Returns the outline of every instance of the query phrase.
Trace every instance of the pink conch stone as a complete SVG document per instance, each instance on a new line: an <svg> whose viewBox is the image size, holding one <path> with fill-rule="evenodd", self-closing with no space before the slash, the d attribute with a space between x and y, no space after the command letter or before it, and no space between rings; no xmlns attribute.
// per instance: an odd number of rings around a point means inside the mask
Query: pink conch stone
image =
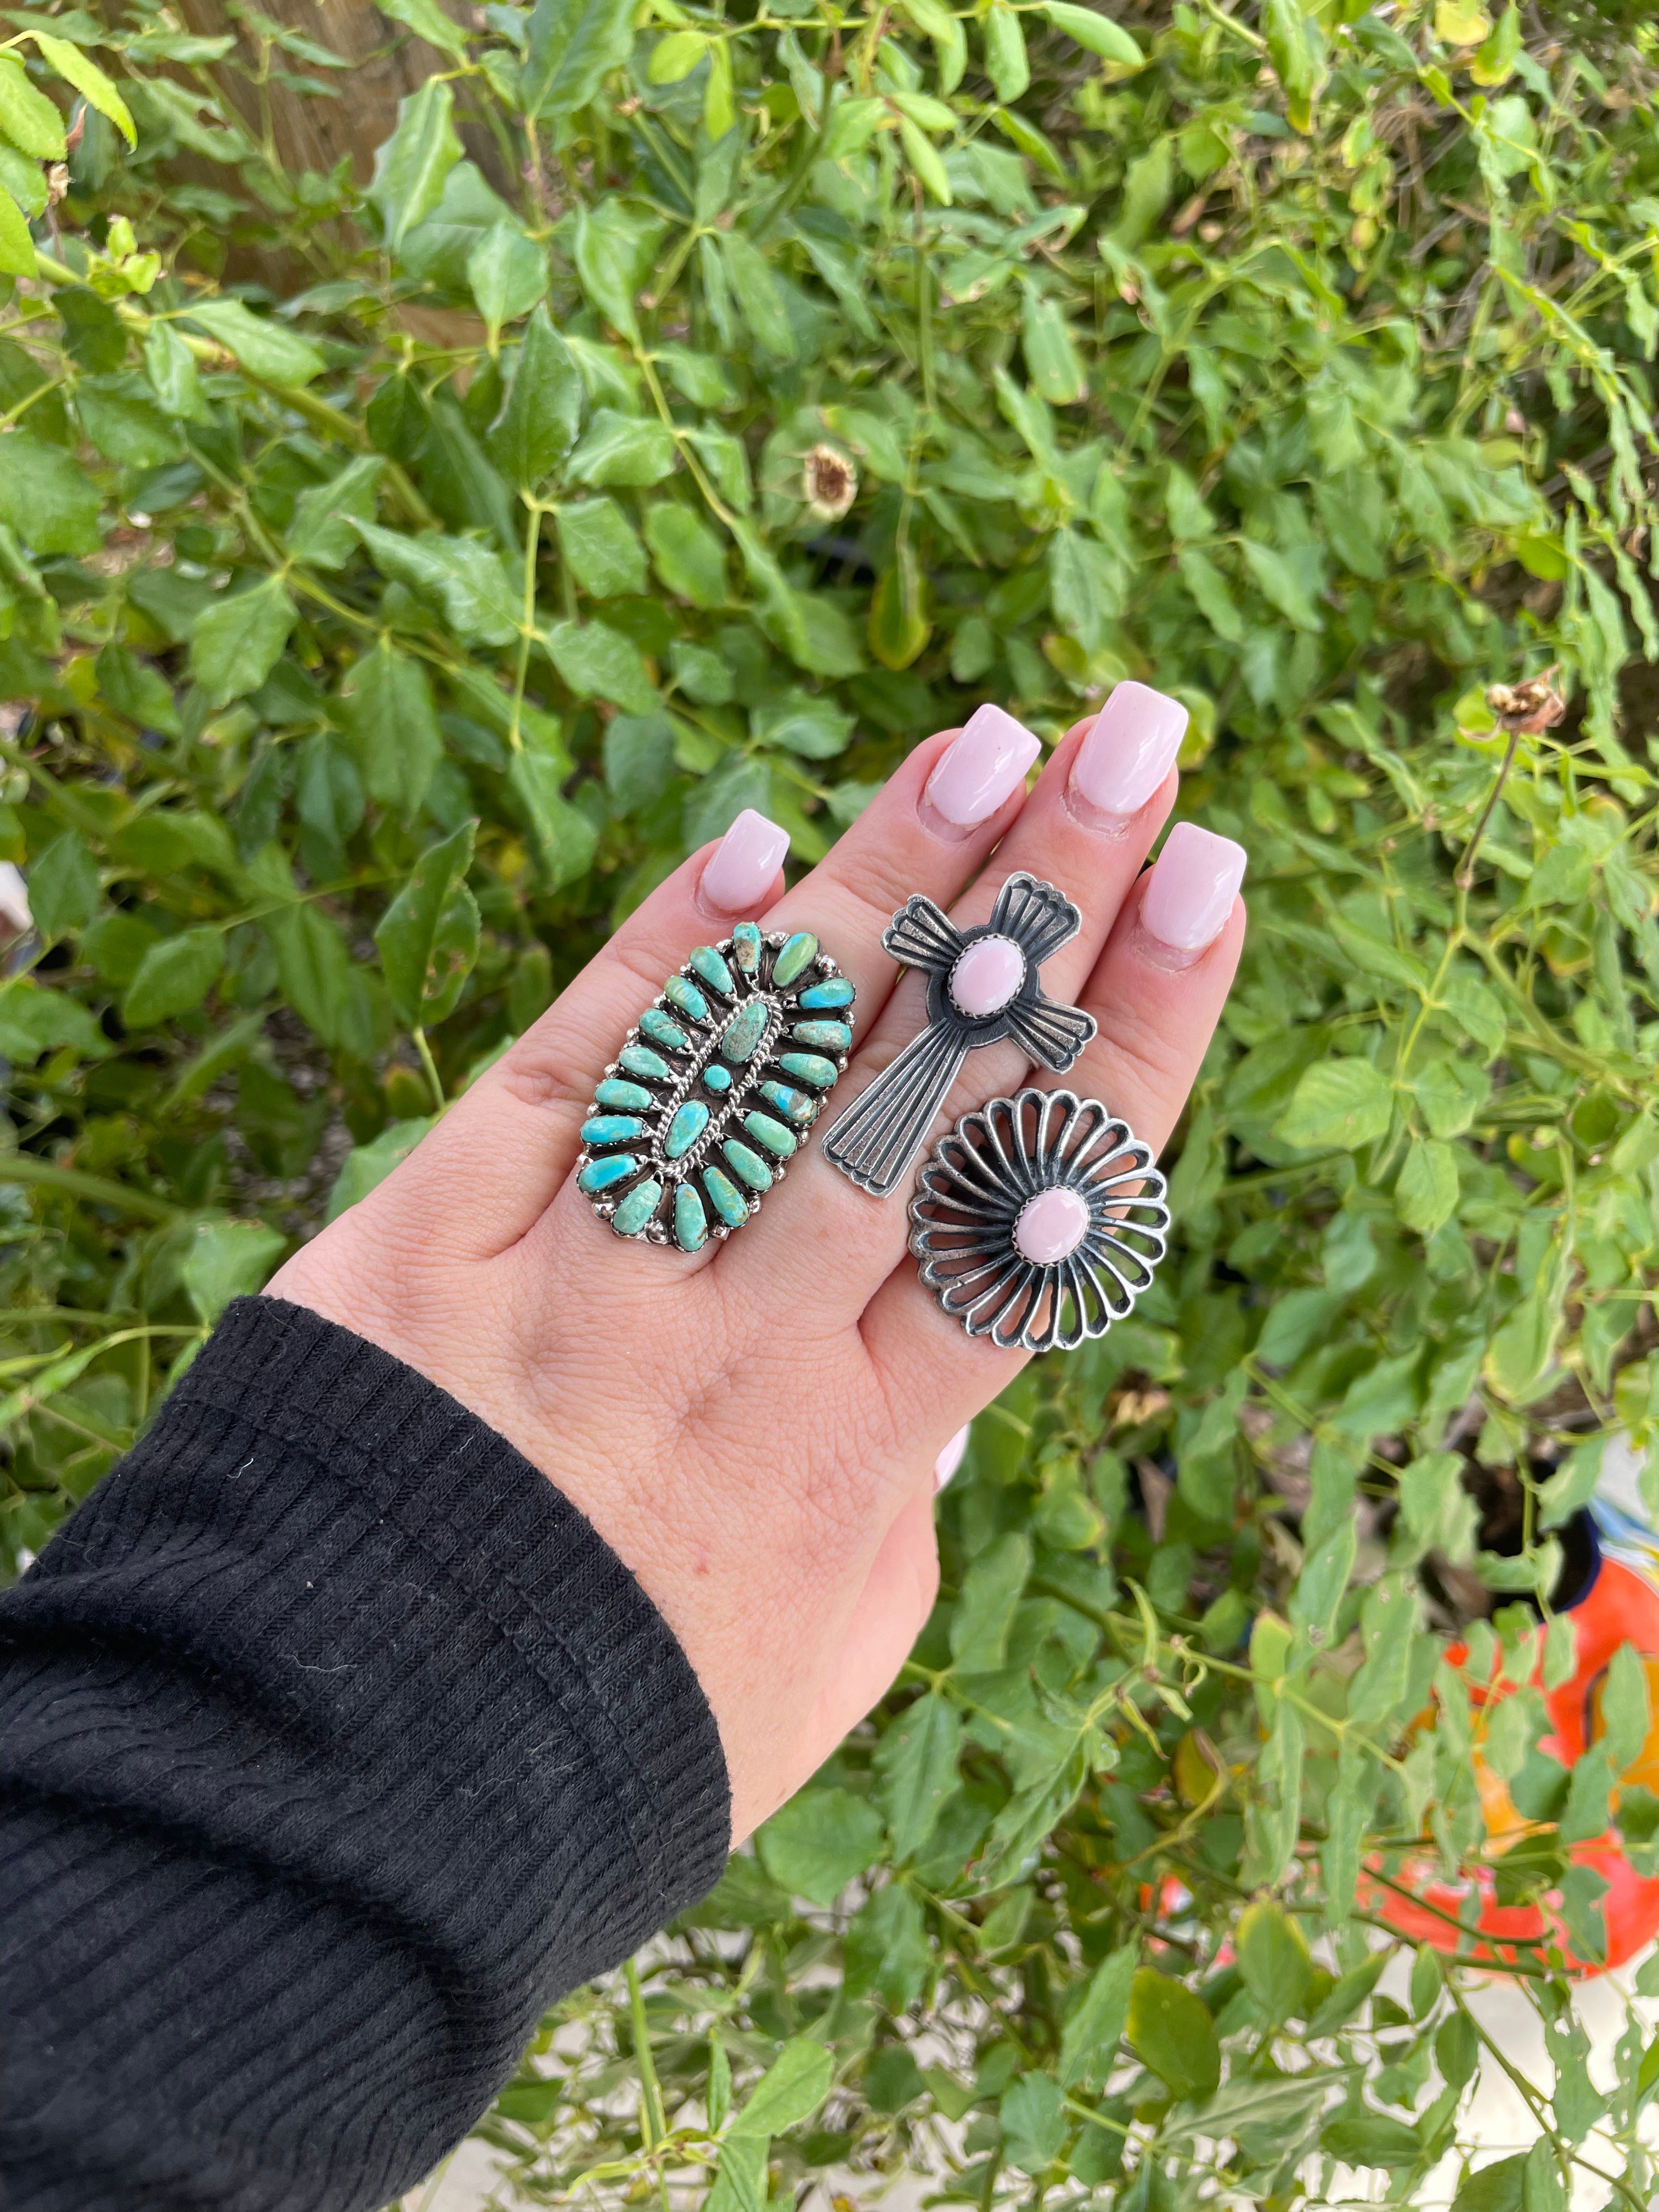
<svg viewBox="0 0 1659 2212"><path fill-rule="evenodd" d="M1014 1224L1013 1242L1021 1256L1035 1265L1050 1265L1065 1259L1081 1244L1090 1227L1090 1210L1085 1199L1073 1188L1057 1186L1037 1194L1024 1205Z"/></svg>
<svg viewBox="0 0 1659 2212"><path fill-rule="evenodd" d="M1008 938L994 935L975 940L958 958L950 975L949 993L956 1006L969 1018L983 1018L998 1012L1015 997L1024 978L1025 960L1018 946Z"/></svg>

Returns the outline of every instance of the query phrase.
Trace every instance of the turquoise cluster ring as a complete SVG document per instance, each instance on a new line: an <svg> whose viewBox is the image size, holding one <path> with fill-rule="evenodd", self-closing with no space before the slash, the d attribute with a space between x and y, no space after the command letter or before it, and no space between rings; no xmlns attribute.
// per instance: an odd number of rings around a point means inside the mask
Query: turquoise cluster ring
<svg viewBox="0 0 1659 2212"><path fill-rule="evenodd" d="M721 944L699 945L641 1015L599 1084L583 1128L575 1181L596 1213L618 1236L694 1252L744 1226L806 1140L831 1087L845 1071L852 1045L854 988L810 931L764 934L755 923L743 923Z"/></svg>

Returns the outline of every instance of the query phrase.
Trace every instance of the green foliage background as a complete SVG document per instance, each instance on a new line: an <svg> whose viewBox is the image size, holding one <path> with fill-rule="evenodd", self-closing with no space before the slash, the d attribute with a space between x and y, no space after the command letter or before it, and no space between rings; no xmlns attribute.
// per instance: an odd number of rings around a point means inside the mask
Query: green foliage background
<svg viewBox="0 0 1659 2212"><path fill-rule="evenodd" d="M750 2212L817 2174L927 2166L948 2202L1112 2200L1124 2210L1389 2191L1406 2202L1459 2146L1482 2043L1468 1969L1418 1957L1397 2000L1373 1991L1386 1883L1419 1840L1455 1869L1483 1834L1468 1752L1487 1728L1440 1650L1457 1621L1519 1681L1607 1430L1653 1428L1659 872L1654 851L1652 504L1659 121L1640 10L1188 4L1106 15L1065 5L557 0L450 20L429 0L396 0L385 27L433 51L369 183L282 167L270 95L351 100L325 46L240 4L207 37L160 9L6 15L0 99L0 855L26 866L36 927L5 956L0 1048L11 1069L0 1163L0 1425L7 1558L32 1553L129 1443L223 1304L382 1173L683 854L754 804L817 860L909 743L991 696L1052 738L1127 673L1179 692L1193 711L1182 808L1250 848L1251 944L1174 1158L1174 1254L1133 1325L1025 1376L984 1419L942 1511L945 1592L899 1689L665 1947L560 2009L485 2126L532 2202L592 2185ZM1633 2014L1611 2094L1594 2087L1553 1952L1513 1962L1550 2029L1534 2146L1462 2184L1462 2212L1555 2212L1577 2162L1608 2203L1650 2200L1637 2118L1659 2071ZM1564 1853L1607 1822L1607 1776L1569 1793L1528 1692L1488 1758L1540 1823L1508 1893L1553 1887L1581 1957L1601 1949L1600 1881ZM1553 672L1565 718L1497 714L1486 692ZM1613 1730L1639 1743L1646 1692L1632 1668L1607 1692ZM1632 1850L1649 1852L1659 1803L1634 1790L1618 1807Z"/></svg>

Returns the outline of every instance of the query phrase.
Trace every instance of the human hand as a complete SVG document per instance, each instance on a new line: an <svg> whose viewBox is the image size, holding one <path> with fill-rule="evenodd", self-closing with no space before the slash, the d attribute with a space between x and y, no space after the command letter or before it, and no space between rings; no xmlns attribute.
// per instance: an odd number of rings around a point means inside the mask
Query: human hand
<svg viewBox="0 0 1659 2212"><path fill-rule="evenodd" d="M1121 684L1095 722L1073 727L1025 794L1039 743L995 709L918 746L824 860L791 890L782 887L783 832L750 814L664 882L526 1034L458 1101L398 1170L283 1266L268 1287L382 1346L466 1404L546 1473L631 1569L679 1639L716 1716L731 1778L735 1843L799 1786L890 1684L935 1596L934 1466L956 1431L1009 1383L1024 1359L969 1337L937 1310L907 1252L908 1190L872 1201L808 1146L744 1233L690 1255L618 1238L599 1221L572 1174L594 1087L637 1014L698 944L723 939L739 919L813 932L858 987L854 1058L823 1117L827 1125L924 1024L924 980L882 951L881 932L910 891L927 893L964 926L986 920L1001 880L1019 868L1056 884L1082 912L1082 930L1044 965L1044 990L1093 1014L1099 1032L1064 1079L1037 1078L1103 1100L1155 1148L1165 1142L1199 1069L1235 970L1244 929L1240 847L1179 824L1152 871L1141 866L1174 801L1183 710L1145 686ZM950 1120L1028 1079L1028 1062L1012 1041L972 1053L945 1110Z"/></svg>

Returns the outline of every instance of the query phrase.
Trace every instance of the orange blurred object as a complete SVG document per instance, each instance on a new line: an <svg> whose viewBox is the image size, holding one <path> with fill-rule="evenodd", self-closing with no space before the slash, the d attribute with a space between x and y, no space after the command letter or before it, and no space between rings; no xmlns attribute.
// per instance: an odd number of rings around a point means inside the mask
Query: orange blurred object
<svg viewBox="0 0 1659 2212"><path fill-rule="evenodd" d="M1620 1966L1659 1936L1659 1880L1638 1875L1613 1832L1566 1847L1571 1861L1592 1869L1607 1885L1601 1903L1607 1938L1606 1959L1587 1962L1573 1954L1555 1892L1528 1905L1499 1905L1495 1864L1531 1830L1504 1782L1483 1760L1476 1747L1474 1770L1489 1840L1483 1862L1451 1881L1435 1856L1405 1861L1396 1878L1414 1893L1409 1898L1377 1882L1378 1863L1372 1863L1369 1901L1401 1934L1446 1952L1460 1949L1461 1931L1440 1915L1460 1920L1472 1892L1480 1896L1477 1930L1485 1940L1463 1954L1475 1960L1516 1960L1516 1945L1547 1942L1561 1948L1571 1972L1585 1978ZM1659 1792L1659 1539L1629 1508L1637 1504L1633 1482L1620 1483L1594 1500L1589 1515L1595 1540L1591 1574L1565 1613L1574 1636L1574 1670L1555 1690L1544 1689L1541 1669L1544 1630L1536 1631L1531 1682L1542 1694L1552 1725L1540 1748L1570 1770L1604 1734L1600 1702L1607 1666L1626 1643L1642 1657L1649 1692L1650 1732L1636 1759L1621 1772L1620 1784ZM1490 1692L1472 1692L1477 1709L1514 1694L1507 1680ZM1454 1667L1467 1661L1467 1646L1455 1644L1445 1655Z"/></svg>

